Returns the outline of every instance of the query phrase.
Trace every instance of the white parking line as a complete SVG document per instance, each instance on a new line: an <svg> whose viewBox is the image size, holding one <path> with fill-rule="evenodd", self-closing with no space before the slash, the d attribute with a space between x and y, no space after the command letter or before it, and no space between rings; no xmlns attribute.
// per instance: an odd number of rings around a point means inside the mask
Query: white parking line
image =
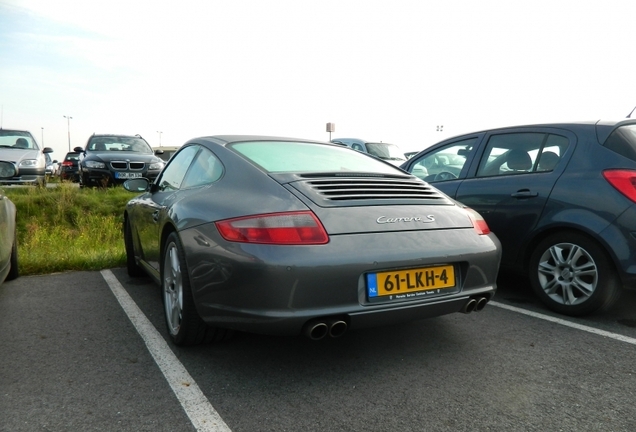
<svg viewBox="0 0 636 432"><path fill-rule="evenodd" d="M636 339L618 334L579 324L562 319L530 311L520 308L503 304L491 300L490 305L505 309L536 318L548 321L562 325L613 339L631 344L636 346Z"/></svg>
<svg viewBox="0 0 636 432"><path fill-rule="evenodd" d="M143 339L149 351L156 362L190 420L197 431L206 432L231 432L230 428L224 422L205 396L183 365L168 346L166 342L156 329L139 308L110 270L102 270L101 274L131 321Z"/></svg>

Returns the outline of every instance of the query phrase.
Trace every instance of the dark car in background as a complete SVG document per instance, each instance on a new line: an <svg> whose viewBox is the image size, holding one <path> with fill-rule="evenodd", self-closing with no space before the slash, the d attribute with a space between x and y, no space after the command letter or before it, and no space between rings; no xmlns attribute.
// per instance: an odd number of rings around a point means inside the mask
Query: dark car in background
<svg viewBox="0 0 636 432"><path fill-rule="evenodd" d="M154 183L145 178L128 180L123 187L140 195L128 202L124 214L124 235L128 272L132 277L148 273L161 287L167 328L174 343L186 345L226 338L231 330L284 335L304 334L313 339L340 336L348 329L387 325L446 314L481 310L495 293L501 246L478 213L457 203L421 180L383 161L339 145L286 138L251 136L216 136L191 139L173 156Z"/></svg>
<svg viewBox="0 0 636 432"><path fill-rule="evenodd" d="M503 244L502 269L515 270L527 275L535 292L545 305L556 312L576 316L607 309L617 300L623 288L636 289L636 159L636 120L626 119L619 121L607 121L528 125L481 131L447 139L424 150L402 165L403 169L432 184L450 196L479 212Z"/></svg>
<svg viewBox="0 0 636 432"><path fill-rule="evenodd" d="M4 178L0 179L0 184L33 184L46 185L46 169L47 163L45 154L54 152L50 147L40 148L30 131L3 129L0 128L0 161L8 161L14 164L16 168L16 173L10 178Z"/></svg>
<svg viewBox="0 0 636 432"><path fill-rule="evenodd" d="M79 167L78 165L80 156L80 152L68 152L60 165L60 178L63 180L69 180L73 182L79 182Z"/></svg>
<svg viewBox="0 0 636 432"><path fill-rule="evenodd" d="M18 269L18 254L16 228L16 206L4 194L0 188L0 284L5 280L11 280L17 278L19 274ZM16 176L16 169L14 163L5 161L0 161L0 180L9 179Z"/></svg>
<svg viewBox="0 0 636 432"><path fill-rule="evenodd" d="M372 155L373 156L398 166L403 163L407 159L400 147L395 144L380 142L371 142L356 138L337 138L330 141L335 144L345 145L355 150Z"/></svg>
<svg viewBox="0 0 636 432"><path fill-rule="evenodd" d="M78 164L80 186L98 186L103 187L122 183L128 179L143 177L153 180L165 165L164 161L155 155L149 144L139 135L93 134L88 140L85 148L77 147L73 150L79 153L80 158Z"/></svg>

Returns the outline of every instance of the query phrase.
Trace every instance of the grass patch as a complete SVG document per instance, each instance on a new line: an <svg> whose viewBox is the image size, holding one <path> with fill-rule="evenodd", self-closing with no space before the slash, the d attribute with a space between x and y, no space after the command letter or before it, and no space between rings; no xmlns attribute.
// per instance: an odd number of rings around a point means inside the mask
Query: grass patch
<svg viewBox="0 0 636 432"><path fill-rule="evenodd" d="M53 188L25 187L4 187L4 193L15 203L17 210L18 254L20 275L31 275L76 270L98 270L115 267L124 266L126 258L122 231L123 213L126 203L135 195L125 190L121 186L102 189L78 188L76 184L64 182Z"/></svg>

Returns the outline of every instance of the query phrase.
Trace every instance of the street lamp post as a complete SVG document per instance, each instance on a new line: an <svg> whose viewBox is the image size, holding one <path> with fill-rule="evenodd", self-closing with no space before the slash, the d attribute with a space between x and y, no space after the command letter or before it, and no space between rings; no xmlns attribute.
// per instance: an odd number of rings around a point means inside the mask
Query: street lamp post
<svg viewBox="0 0 636 432"><path fill-rule="evenodd" d="M161 136L163 132L161 131L157 131L157 132L159 135L159 147L161 147Z"/></svg>
<svg viewBox="0 0 636 432"><path fill-rule="evenodd" d="M69 152L71 152L71 148L70 131L70 120L73 117L64 115L63 117L67 119L68 140L69 150Z"/></svg>
<svg viewBox="0 0 636 432"><path fill-rule="evenodd" d="M43 130L45 128L41 127L41 142L43 148L44 146Z"/></svg>

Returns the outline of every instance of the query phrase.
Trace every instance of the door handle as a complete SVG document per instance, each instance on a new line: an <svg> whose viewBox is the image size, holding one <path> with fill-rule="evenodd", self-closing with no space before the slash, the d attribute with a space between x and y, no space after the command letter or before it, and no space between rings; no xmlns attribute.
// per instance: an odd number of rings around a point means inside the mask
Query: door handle
<svg viewBox="0 0 636 432"><path fill-rule="evenodd" d="M515 193L511 194L511 197L516 198L524 199L527 198L533 198L538 196L538 193L534 192L532 192L528 189L524 189L520 190Z"/></svg>

